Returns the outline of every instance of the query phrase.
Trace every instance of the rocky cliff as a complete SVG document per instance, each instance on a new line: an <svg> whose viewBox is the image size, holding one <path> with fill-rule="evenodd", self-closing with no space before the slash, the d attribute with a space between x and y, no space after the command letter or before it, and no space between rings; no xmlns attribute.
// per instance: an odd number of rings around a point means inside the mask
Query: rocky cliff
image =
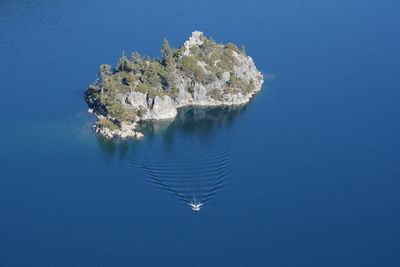
<svg viewBox="0 0 400 267"><path fill-rule="evenodd" d="M226 44L217 44L214 40L206 38L202 32L195 31L189 39L178 49L171 48L167 40L164 40L161 59L150 59L135 52L128 59L124 54L113 69L108 65L101 65L98 74L98 79L85 91L85 99L89 106L89 111L94 113L100 119L94 126L95 130L106 137L111 138L115 136L139 138L143 135L135 130L135 122L141 120L156 120L174 118L177 114L177 108L190 105L202 105L206 106L225 105L236 105L248 102L253 95L262 88L263 76L257 69L251 57L247 56L244 50L230 43Z"/></svg>

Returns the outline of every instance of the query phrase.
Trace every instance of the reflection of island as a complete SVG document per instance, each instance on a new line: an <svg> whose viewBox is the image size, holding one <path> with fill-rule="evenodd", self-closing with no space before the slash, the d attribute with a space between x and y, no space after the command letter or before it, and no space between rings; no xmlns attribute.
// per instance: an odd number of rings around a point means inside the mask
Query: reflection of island
<svg viewBox="0 0 400 267"><path fill-rule="evenodd" d="M129 137L140 138L144 135L136 130L136 122L147 120L159 120L176 118L178 107L187 107L192 105L207 106L241 105L249 102L255 93L260 91L264 80L263 76L256 67L252 58L246 55L244 48L240 49L232 43L218 44L211 38L206 38L202 32L195 31L189 39L178 49L171 48L168 41L164 41L162 48L162 58L153 60L138 53L133 53L130 58L123 55L114 68L106 64L101 65L95 82L89 86L85 92L85 99L92 113L99 119L94 125L95 131L107 138L119 136L123 138Z"/></svg>
<svg viewBox="0 0 400 267"><path fill-rule="evenodd" d="M145 140L157 144L161 137L163 147L157 145L155 149L150 145L140 151L136 151L127 157L128 161L140 167L149 181L178 198L194 211L200 211L204 205L208 204L218 191L225 186L226 178L230 171L229 167L232 154L232 148L229 135L225 130L229 128L237 117L246 110L246 105L240 106L206 107L188 107L180 109L174 121L159 121L143 122L140 129L145 135Z"/></svg>
<svg viewBox="0 0 400 267"><path fill-rule="evenodd" d="M99 144L104 152L110 155L116 155L137 167L143 172L143 176L154 185L170 193L186 204L194 211L199 211L203 205L207 205L219 190L224 187L227 176L230 170L229 166L232 154L232 148L228 134L224 130L228 129L239 115L243 114L246 109L247 105L239 106L207 107L189 107L181 108L174 120L150 121L143 122L138 125L140 131L144 132L145 136L143 141L120 139L108 140L99 136Z"/></svg>
<svg viewBox="0 0 400 267"><path fill-rule="evenodd" d="M174 120L162 121L146 121L139 124L138 129L144 133L146 137L150 140L155 137L156 134L162 134L167 143L171 143L177 133L189 134L204 138L210 137L215 131L217 129L221 127L229 127L239 115L241 115L247 108L248 103L244 105L213 107L208 107L196 106L180 108L178 114Z"/></svg>
<svg viewBox="0 0 400 267"><path fill-rule="evenodd" d="M246 111L248 104L242 105L216 107L214 106L211 107L195 106L180 108L176 117L170 120L145 121L138 124L138 129L145 133L145 139L150 142L152 142L158 134L162 135L166 145L170 146L174 144L176 133L188 134L207 139L208 138L212 137L216 130L222 127L227 127L231 126L235 119ZM102 151L109 155L113 155L118 153L122 160L124 159L127 153L137 141L135 140L111 139L107 139L97 134L98 143Z"/></svg>
<svg viewBox="0 0 400 267"><path fill-rule="evenodd" d="M125 159L130 149L131 151L133 144L133 143L127 140L120 140L108 139L102 136L97 135L97 142L101 150L108 156L113 157L117 154L121 160Z"/></svg>

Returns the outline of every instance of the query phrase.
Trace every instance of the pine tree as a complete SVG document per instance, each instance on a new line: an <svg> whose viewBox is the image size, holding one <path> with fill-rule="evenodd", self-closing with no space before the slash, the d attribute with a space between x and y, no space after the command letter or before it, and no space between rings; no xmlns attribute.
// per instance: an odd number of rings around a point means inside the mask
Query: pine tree
<svg viewBox="0 0 400 267"><path fill-rule="evenodd" d="M162 47L161 52L162 53L164 62L168 65L169 64L172 62L173 52L173 50L171 48L167 39L164 39Z"/></svg>

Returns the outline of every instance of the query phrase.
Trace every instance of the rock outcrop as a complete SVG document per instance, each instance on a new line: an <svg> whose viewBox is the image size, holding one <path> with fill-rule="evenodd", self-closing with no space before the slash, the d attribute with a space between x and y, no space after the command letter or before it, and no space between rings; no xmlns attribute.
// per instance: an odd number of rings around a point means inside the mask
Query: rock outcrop
<svg viewBox="0 0 400 267"><path fill-rule="evenodd" d="M110 139L115 136L140 138L144 135L135 131L135 122L141 120L158 120L174 118L177 114L177 108L192 105L214 106L219 105L237 105L247 103L255 93L261 89L263 82L263 76L257 69L251 57L247 56L244 51L239 49L233 44L217 44L212 40L206 38L202 32L195 31L189 39L178 49L170 48L168 42L164 41L162 52L164 58L153 60L141 56L137 53L133 53L130 60L123 56L112 71L109 65L100 66L99 79L85 91L85 99L93 113L99 118L99 122L94 125L95 131Z"/></svg>

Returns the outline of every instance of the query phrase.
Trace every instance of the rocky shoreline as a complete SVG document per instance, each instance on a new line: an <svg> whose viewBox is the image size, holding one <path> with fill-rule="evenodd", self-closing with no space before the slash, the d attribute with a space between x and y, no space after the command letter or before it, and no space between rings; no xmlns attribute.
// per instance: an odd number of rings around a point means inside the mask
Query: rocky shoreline
<svg viewBox="0 0 400 267"><path fill-rule="evenodd" d="M136 122L146 120L159 120L176 118L178 108L188 106L208 106L239 105L247 103L261 89L263 82L263 76L257 69L251 57L245 55L244 49L240 50L232 44L222 45L206 38L202 32L193 32L191 37L178 49L169 48L169 44L164 42L163 49L163 59L157 61L138 57L133 54L132 61L122 57L113 71L101 65L98 83L88 88L85 95L91 113L95 114L99 121L93 126L95 131L107 138L113 138L117 136L124 138L142 138L143 134L135 130Z"/></svg>

